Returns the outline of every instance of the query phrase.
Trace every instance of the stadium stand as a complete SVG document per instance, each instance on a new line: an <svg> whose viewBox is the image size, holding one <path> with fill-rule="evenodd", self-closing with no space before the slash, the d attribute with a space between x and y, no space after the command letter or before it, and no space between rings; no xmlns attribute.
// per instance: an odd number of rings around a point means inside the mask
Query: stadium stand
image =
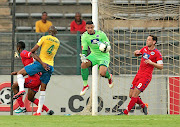
<svg viewBox="0 0 180 127"><path fill-rule="evenodd" d="M91 20L92 15L91 12L91 4L90 0L16 0L16 32L35 32L35 21L39 20L43 11L47 11L49 18L57 28L59 33L63 33L68 34L70 33L70 23L74 17L75 13L74 10L78 11L82 13L82 18L86 21ZM135 45L145 45L145 37L148 36L151 31L157 31L156 34L157 36L161 34L161 36L173 36L168 32L173 31L179 32L179 28L168 26L161 26L157 27L147 26L135 26L131 27L130 25L123 25L119 24L119 26L113 28L115 33L123 33L121 34L115 34L114 39L115 39L114 44L118 46L123 45L132 46L132 48L136 49ZM63 36L59 36L60 40L63 42L61 46L62 50L58 53L62 55L57 55L57 64L61 63L63 66L67 65L68 58L72 58L74 63L76 60L76 56L72 56L77 53L72 49L76 49L76 43L73 42L77 40L76 36L69 37L71 36L67 35ZM0 16L0 25L1 31L7 31L7 32L12 30L12 18L10 14L13 0L1 0L0 3L1 7ZM130 6L135 4L138 6L142 6L147 3L151 5L156 5L164 3L168 5L171 4L176 4L180 3L180 0L139 0L111 0L113 4L117 5ZM129 15L128 11L124 11L124 13L118 12L114 14L118 20L125 17L132 17L134 18L139 17L143 18L146 17L155 19L160 20L164 15L151 12L148 13L138 12ZM38 35L33 35L28 35L22 36L17 36L16 40L25 40L30 46L36 43L39 37ZM169 45L175 45L179 46L179 41L170 40L166 40L166 38L159 38L158 42L158 46L164 45L165 49ZM62 66L56 70L57 74L68 74L68 72L64 71ZM125 59L130 54L123 54L123 50L120 54L115 56L121 59ZM169 58L172 59L179 59L179 56L173 56L172 57L170 53L169 56L165 56L167 62ZM165 15L173 17L172 19L177 17L179 15L169 12ZM8 36L1 40L3 42L11 42L11 38ZM123 35L126 30L132 32L131 35L127 35L125 40ZM136 38L140 41L133 41L126 39L129 38ZM71 64L67 66L71 66L75 68L76 64ZM142 34L136 34L137 31ZM76 74L75 70L72 74ZM59 59L64 59L64 62ZM122 41L116 41L120 39ZM159 32L163 31L163 33ZM110 37L111 42L112 41ZM168 19L163 19L164 20Z"/></svg>

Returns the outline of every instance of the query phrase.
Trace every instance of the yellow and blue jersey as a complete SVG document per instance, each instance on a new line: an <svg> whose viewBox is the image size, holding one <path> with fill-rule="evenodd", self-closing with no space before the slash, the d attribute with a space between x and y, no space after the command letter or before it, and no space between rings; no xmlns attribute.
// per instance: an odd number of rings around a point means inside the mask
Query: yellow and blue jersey
<svg viewBox="0 0 180 127"><path fill-rule="evenodd" d="M49 65L53 66L54 64L54 58L56 54L60 44L60 41L55 37L51 35L46 35L48 36L44 36L40 38L37 44L39 46L41 46L40 57L43 62L48 64Z"/></svg>

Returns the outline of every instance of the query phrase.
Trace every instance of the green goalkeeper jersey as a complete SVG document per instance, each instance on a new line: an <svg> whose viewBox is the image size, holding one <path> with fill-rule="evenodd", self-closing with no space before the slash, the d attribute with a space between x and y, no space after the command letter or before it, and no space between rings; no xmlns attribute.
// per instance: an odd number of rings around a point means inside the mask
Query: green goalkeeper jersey
<svg viewBox="0 0 180 127"><path fill-rule="evenodd" d="M103 31L98 30L96 31L95 29L95 34L92 35L88 34L87 30L84 34L83 34L81 38L81 42L82 50L88 50L88 46L89 46L91 53L91 54L96 55L100 56L99 57L103 56L101 57L107 56L105 57L109 57L109 52L105 53L101 52L99 49L99 45L97 44L98 40L100 42L108 42L110 44L109 40L106 35Z"/></svg>

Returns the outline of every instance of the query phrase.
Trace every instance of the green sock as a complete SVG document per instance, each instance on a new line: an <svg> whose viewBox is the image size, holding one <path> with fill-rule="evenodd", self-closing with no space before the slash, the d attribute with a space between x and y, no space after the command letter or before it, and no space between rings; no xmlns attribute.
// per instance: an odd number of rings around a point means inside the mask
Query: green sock
<svg viewBox="0 0 180 127"><path fill-rule="evenodd" d="M88 78L89 72L88 68L84 68L86 69L81 69L81 73L83 81L84 86L87 86Z"/></svg>
<svg viewBox="0 0 180 127"><path fill-rule="evenodd" d="M86 86L87 86L88 82L87 80L83 80L83 85Z"/></svg>
<svg viewBox="0 0 180 127"><path fill-rule="evenodd" d="M110 79L111 77L108 71L107 70L105 77L106 78Z"/></svg>

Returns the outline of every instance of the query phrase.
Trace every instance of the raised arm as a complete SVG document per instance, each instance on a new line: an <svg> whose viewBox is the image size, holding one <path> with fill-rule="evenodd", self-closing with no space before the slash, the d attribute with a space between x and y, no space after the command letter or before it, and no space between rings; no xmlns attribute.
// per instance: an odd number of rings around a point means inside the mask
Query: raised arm
<svg viewBox="0 0 180 127"><path fill-rule="evenodd" d="M143 54L139 51L141 50L135 50L134 52L134 56L138 57L139 56Z"/></svg>

